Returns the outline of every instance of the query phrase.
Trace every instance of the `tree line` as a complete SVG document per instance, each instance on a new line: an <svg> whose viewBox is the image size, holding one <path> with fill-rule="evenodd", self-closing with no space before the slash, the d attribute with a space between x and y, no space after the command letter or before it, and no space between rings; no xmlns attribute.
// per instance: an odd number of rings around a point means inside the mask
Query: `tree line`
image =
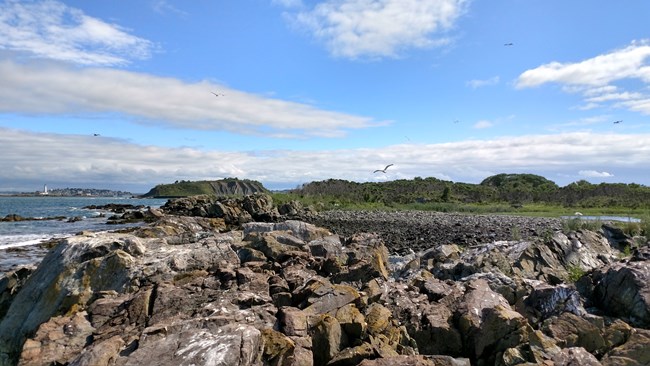
<svg viewBox="0 0 650 366"><path fill-rule="evenodd" d="M307 183L291 191L291 193L306 197L319 198L335 198L340 201L366 203L403 204L437 202L476 203L508 203L515 206L532 203L559 205L570 207L617 207L650 208L650 187L638 184L608 183L594 184L581 180L560 188L556 183L541 176L532 174L504 174L488 177L479 184L459 183L437 179L432 177L424 178L417 177L411 180L397 180L385 182L369 182L361 183L336 179Z"/></svg>

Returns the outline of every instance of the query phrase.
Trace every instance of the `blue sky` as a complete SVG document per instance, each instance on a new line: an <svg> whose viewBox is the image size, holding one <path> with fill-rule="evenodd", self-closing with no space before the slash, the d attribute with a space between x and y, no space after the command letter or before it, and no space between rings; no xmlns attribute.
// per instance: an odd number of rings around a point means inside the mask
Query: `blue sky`
<svg viewBox="0 0 650 366"><path fill-rule="evenodd" d="M432 177L459 182L477 183L497 173L534 173L564 185L577 181L650 184L650 30L647 26L650 1L630 0L624 3L600 0L324 0L244 0L22 1L2 0L0 8L0 191L31 191L49 187L95 187L144 192L159 183L232 177L258 180L271 189L293 188L303 183L333 178L362 182ZM393 163L385 174L372 172Z"/></svg>

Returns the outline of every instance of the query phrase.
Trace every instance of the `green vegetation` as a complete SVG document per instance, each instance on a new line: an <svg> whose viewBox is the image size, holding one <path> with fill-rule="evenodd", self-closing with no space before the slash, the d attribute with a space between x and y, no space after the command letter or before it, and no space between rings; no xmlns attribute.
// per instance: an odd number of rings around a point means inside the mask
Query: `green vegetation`
<svg viewBox="0 0 650 366"><path fill-rule="evenodd" d="M601 227L603 223L599 220L583 220L579 218L573 218L563 221L563 231L568 232L568 231L587 230L593 230L591 231L597 230Z"/></svg>
<svg viewBox="0 0 650 366"><path fill-rule="evenodd" d="M567 267L568 275L568 281L572 283L576 282L582 277L586 274L586 271L579 266L577 265L571 265Z"/></svg>
<svg viewBox="0 0 650 366"><path fill-rule="evenodd" d="M543 177L530 174L500 174L487 178L479 184L457 183L431 178L423 178L417 177L411 180L398 180L386 182L370 182L362 183L333 179L309 183L282 195L276 194L279 200L299 200L306 204L314 205L319 210L339 209L392 210L423 210L443 212L506 214L553 217L570 215L579 210L585 215L609 215L643 217L650 217L650 187L634 184L594 184L584 181L578 181L562 188Z"/></svg>
<svg viewBox="0 0 650 366"><path fill-rule="evenodd" d="M240 180L236 178L228 178L214 181L177 181L171 184L161 184L154 187L146 194L142 197L156 197L165 198L182 197L205 194L212 195L238 195L249 194L259 192L268 192L261 183L250 180Z"/></svg>

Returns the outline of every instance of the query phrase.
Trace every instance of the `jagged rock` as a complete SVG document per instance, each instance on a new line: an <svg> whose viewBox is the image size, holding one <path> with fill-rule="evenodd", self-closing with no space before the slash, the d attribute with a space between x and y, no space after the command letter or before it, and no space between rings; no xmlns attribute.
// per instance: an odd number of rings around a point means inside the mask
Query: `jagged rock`
<svg viewBox="0 0 650 366"><path fill-rule="evenodd" d="M215 328L191 328L168 334L153 333L144 335L137 350L130 354L124 365L127 366L146 365L175 366L228 366L232 365L251 366L260 364L263 352L263 341L261 331L252 326L239 324L229 324Z"/></svg>
<svg viewBox="0 0 650 366"><path fill-rule="evenodd" d="M620 319L601 316L606 309L595 296L610 291L609 283L621 278L633 284L626 293L633 293L632 310L645 300L645 257L640 254L626 262L613 264L608 252L593 255L606 240L601 234L581 231L549 240L491 242L464 248L448 244L425 252L391 257L382 236L361 233L345 239L316 226L297 221L240 224L248 211L271 213L265 218L275 220L270 203L263 198L234 201L222 199L217 203L242 210L232 214L233 224L216 215L217 200L199 197L178 206L192 216L165 216L129 234L98 233L69 239L54 249L47 271L39 267L19 289L0 325L0 364L14 365L28 360L85 365L134 365L138 364L185 365L389 365L472 365L565 364L594 361L593 355L612 365L647 357L648 330L631 327L623 320L640 319L638 312ZM44 342L37 348L23 347L22 339L29 338L28 343L44 340L43 333L58 317L86 319L86 343L72 343L66 355L51 362L41 356L19 359L23 349L38 349L41 355L55 342ZM568 266L579 266L588 273L577 282L581 292L588 295L588 314L573 286L563 284Z"/></svg>
<svg viewBox="0 0 650 366"><path fill-rule="evenodd" d="M377 335L382 333L390 324L391 319L392 315L391 311L382 305L377 303L369 305L366 315L367 327L368 332L372 335Z"/></svg>
<svg viewBox="0 0 650 366"><path fill-rule="evenodd" d="M71 237L63 241L44 258L41 264L28 279L23 288L15 297L8 310L9 316L5 316L0 324L0 355L4 354L11 359L16 358L16 351L24 341L25 337L35 332L39 325L45 322L55 314L65 314L74 307L86 305L93 297L96 292L111 290L123 292L131 285L132 268L135 258L120 249L110 251L112 244L125 236L118 234L107 234L98 238Z"/></svg>
<svg viewBox="0 0 650 366"><path fill-rule="evenodd" d="M336 319L339 321L344 332L352 339L361 339L365 334L368 325L363 315L354 304L348 304L338 309L335 314Z"/></svg>
<svg viewBox="0 0 650 366"><path fill-rule="evenodd" d="M567 234L560 232L555 232L550 241L532 243L519 255L515 264L515 272L527 278L544 280L552 285L556 285L569 278L567 267L579 268L585 271L597 268L609 263L616 258L606 238L598 233L583 231L578 231Z"/></svg>
<svg viewBox="0 0 650 366"><path fill-rule="evenodd" d="M249 195L243 197L241 205L251 216L253 220L269 222L279 221L280 215L276 207L274 207L272 197L266 194L255 194Z"/></svg>
<svg viewBox="0 0 650 366"><path fill-rule="evenodd" d="M648 346L650 343L650 330L642 329L635 329L630 335L628 340L622 345L610 351L600 362L604 365L610 366L619 365L650 365L650 349Z"/></svg>
<svg viewBox="0 0 650 366"><path fill-rule="evenodd" d="M33 266L24 266L14 270L4 273L0 279L0 320L2 319L8 310L13 298L24 285L28 278L36 268Z"/></svg>
<svg viewBox="0 0 650 366"><path fill-rule="evenodd" d="M588 352L584 348L576 347L571 348L566 348L559 352L553 359L554 365L559 366L571 366L575 365L596 366L600 366L601 364L596 357Z"/></svg>
<svg viewBox="0 0 650 366"><path fill-rule="evenodd" d="M346 264L347 270L333 276L333 282L358 282L365 283L376 277L387 281L389 276L388 271L388 250L379 236L372 234L361 234L352 237L344 251L348 258Z"/></svg>
<svg viewBox="0 0 650 366"><path fill-rule="evenodd" d="M34 336L26 340L23 346L20 358L20 364L24 366L32 366L47 364L64 364L69 362L77 356L87 344L94 330L87 318L86 312L79 312L71 316L57 316L40 325Z"/></svg>
<svg viewBox="0 0 650 366"><path fill-rule="evenodd" d="M314 219L317 214L316 210L310 206L304 207L302 203L294 200L283 204L278 207L279 214L288 219Z"/></svg>
<svg viewBox="0 0 650 366"><path fill-rule="evenodd" d="M332 284L327 281L322 279L314 278L307 282L303 288L296 294L299 297L306 298L304 305L304 311L310 314L322 314L330 312L334 313L344 306L357 301L360 297L359 292L353 287L345 285Z"/></svg>
<svg viewBox="0 0 650 366"><path fill-rule="evenodd" d="M290 358L293 357L296 346L294 342L288 337L281 333L271 329L262 329L263 351L263 355L264 363L272 366L289 365L290 363Z"/></svg>
<svg viewBox="0 0 650 366"><path fill-rule="evenodd" d="M304 242L287 232L277 231L272 232L257 234L250 234L245 237L246 240L250 241L250 247L263 253L270 260L276 262L285 262L288 258L298 256L305 256L307 253Z"/></svg>
<svg viewBox="0 0 650 366"><path fill-rule="evenodd" d="M599 356L605 353L607 346L606 342L601 333L600 329L590 322L582 317L568 312L558 315L544 321L542 328L545 333L551 337L558 340L558 345L563 348L582 347L588 352Z"/></svg>
<svg viewBox="0 0 650 366"><path fill-rule="evenodd" d="M70 366L109 366L114 365L119 356L119 352L124 346L124 342L120 336L114 336L106 340L99 342L95 341L92 345L82 351L77 358L74 359L70 364Z"/></svg>
<svg viewBox="0 0 650 366"><path fill-rule="evenodd" d="M380 358L372 360L367 359L360 363L359 366L470 366L470 361L467 359L456 359L446 356L432 356L426 358L422 356L412 356L402 355L386 358Z"/></svg>
<svg viewBox="0 0 650 366"><path fill-rule="evenodd" d="M314 365L317 366L322 366L328 364L347 343L347 339L341 328L340 324L336 318L330 315L324 314L319 317L313 329L312 340L313 347Z"/></svg>
<svg viewBox="0 0 650 366"><path fill-rule="evenodd" d="M605 319L604 324L603 336L606 342L607 349L610 350L623 344L628 340L633 330L631 326L621 320L617 319Z"/></svg>
<svg viewBox="0 0 650 366"><path fill-rule="evenodd" d="M285 334L289 336L297 336L302 337L308 335L308 330L309 324L308 319L310 315L297 308L286 306L280 308L278 315L278 321L280 326L280 330Z"/></svg>
<svg viewBox="0 0 650 366"><path fill-rule="evenodd" d="M461 333L464 337L465 346L472 358L488 364L492 364L497 354L528 340L528 334L527 323L524 317L511 309L507 301L501 296L490 289L486 280L478 279L467 283L467 291L457 311L459 315L458 326Z"/></svg>
<svg viewBox="0 0 650 366"><path fill-rule="evenodd" d="M526 297L523 302L525 307L522 311L528 318L531 323L535 324L544 320L552 316L556 316L561 314L567 312L581 316L586 314L586 310L584 309L580 295L574 287L565 285L551 286L547 284L543 284L533 288L529 296Z"/></svg>
<svg viewBox="0 0 650 366"><path fill-rule="evenodd" d="M591 300L593 304L610 315L626 318L632 325L644 328L650 328L650 262L640 261L639 262L617 263L608 268L596 271L591 276L591 280L594 286Z"/></svg>
<svg viewBox="0 0 650 366"><path fill-rule="evenodd" d="M633 240L627 235L626 235L622 229L613 225L609 223L604 223L601 227L604 235L609 242L610 246L620 251L624 251L626 248L630 248L634 246Z"/></svg>
<svg viewBox="0 0 650 366"><path fill-rule="evenodd" d="M346 348L335 355L327 364L329 366L355 366L365 359L370 359L375 358L375 351L374 347L370 344L365 342L360 345L353 347Z"/></svg>

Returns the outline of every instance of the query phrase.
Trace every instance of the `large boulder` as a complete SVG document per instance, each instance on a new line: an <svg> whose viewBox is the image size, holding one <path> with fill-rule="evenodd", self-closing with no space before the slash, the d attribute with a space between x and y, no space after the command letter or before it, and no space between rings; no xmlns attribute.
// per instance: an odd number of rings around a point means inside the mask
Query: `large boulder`
<svg viewBox="0 0 650 366"><path fill-rule="evenodd" d="M650 261L636 261L634 262L620 263L595 271L590 277L594 288L590 293L593 304L610 315L624 318L633 325L644 328L650 328Z"/></svg>
<svg viewBox="0 0 650 366"><path fill-rule="evenodd" d="M137 350L130 355L124 364L125 366L148 365L173 366L227 366L234 365L247 366L260 365L263 352L263 340L261 331L252 326L237 324L228 324L218 327L189 326L184 330L172 334L150 333L145 333L140 342Z"/></svg>

